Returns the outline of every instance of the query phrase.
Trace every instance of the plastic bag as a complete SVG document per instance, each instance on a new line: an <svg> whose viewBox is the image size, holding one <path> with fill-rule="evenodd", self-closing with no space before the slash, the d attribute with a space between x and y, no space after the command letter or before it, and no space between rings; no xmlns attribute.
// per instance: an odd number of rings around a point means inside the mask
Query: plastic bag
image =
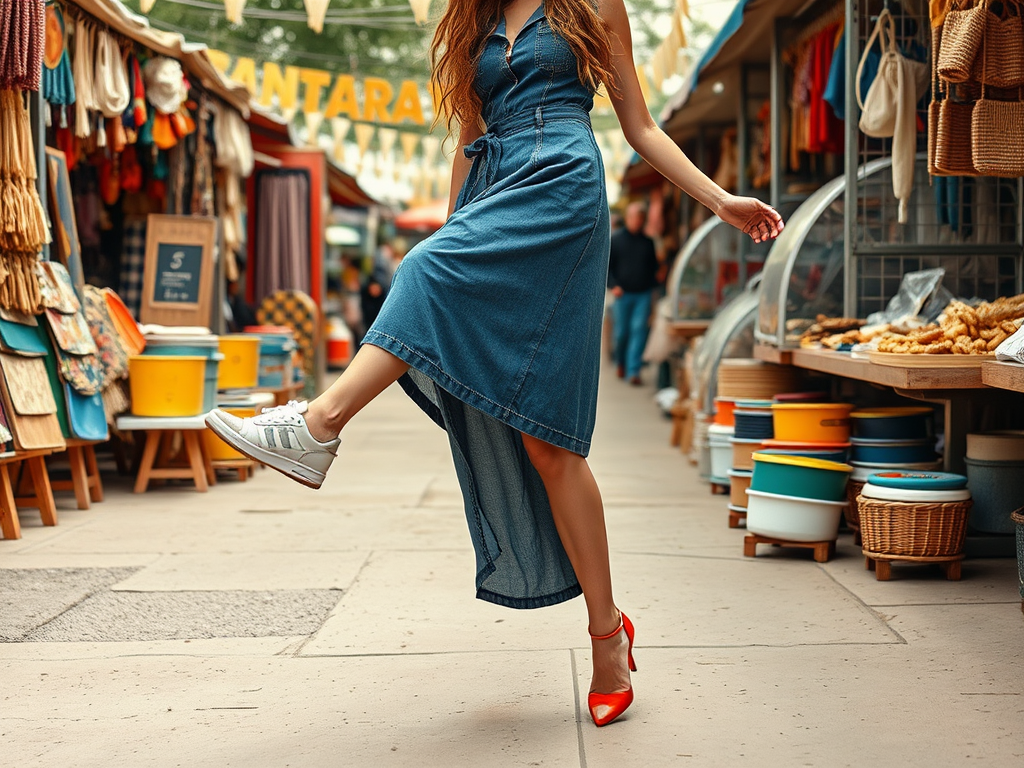
<svg viewBox="0 0 1024 768"><path fill-rule="evenodd" d="M1013 362L1024 363L1024 326L1021 326L1016 332L1002 342L995 350L996 360Z"/></svg>
<svg viewBox="0 0 1024 768"><path fill-rule="evenodd" d="M889 302L885 310L867 316L867 325L889 324L895 326L902 326L924 324L928 320L938 316L953 297L942 285L945 271L942 267L904 274L898 293Z"/></svg>

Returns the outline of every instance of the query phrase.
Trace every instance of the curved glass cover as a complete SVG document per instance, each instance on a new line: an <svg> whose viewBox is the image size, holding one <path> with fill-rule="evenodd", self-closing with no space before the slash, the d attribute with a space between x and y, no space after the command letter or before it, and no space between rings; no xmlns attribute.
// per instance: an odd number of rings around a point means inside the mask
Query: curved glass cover
<svg viewBox="0 0 1024 768"><path fill-rule="evenodd" d="M743 291L744 284L761 270L769 253L770 243L755 244L748 237L715 216L702 223L686 241L676 257L667 285L672 321L711 320L721 307ZM779 212L786 220L804 198L785 200L779 207Z"/></svg>
<svg viewBox="0 0 1024 768"><path fill-rule="evenodd" d="M721 359L752 357L754 342L754 327L759 301L761 277L757 275L749 282L746 289L721 309L718 315L710 324L694 359L700 403L705 414L714 411L714 400L717 390L717 371Z"/></svg>

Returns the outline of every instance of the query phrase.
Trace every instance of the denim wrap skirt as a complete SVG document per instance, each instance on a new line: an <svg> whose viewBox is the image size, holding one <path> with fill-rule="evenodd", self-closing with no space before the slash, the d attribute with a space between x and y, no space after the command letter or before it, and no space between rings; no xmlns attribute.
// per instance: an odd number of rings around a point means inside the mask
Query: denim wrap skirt
<svg viewBox="0 0 1024 768"><path fill-rule="evenodd" d="M477 560L476 597L513 608L536 608L564 601L582 592L557 533L546 491L523 446L521 432L586 457L595 422L604 295L609 257L609 220L603 166L588 118L593 94L580 82L571 48L548 25L541 5L520 32L510 51L500 19L483 50L475 85L482 100L487 132L463 150L474 161L453 213L441 229L412 248L399 267L381 313L363 340L397 356L411 367L399 382L424 411L448 432Z"/></svg>

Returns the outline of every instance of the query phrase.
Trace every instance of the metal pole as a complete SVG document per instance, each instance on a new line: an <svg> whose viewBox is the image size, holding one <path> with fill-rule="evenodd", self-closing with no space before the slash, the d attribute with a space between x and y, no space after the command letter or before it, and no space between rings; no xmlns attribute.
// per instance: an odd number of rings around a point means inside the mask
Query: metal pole
<svg viewBox="0 0 1024 768"><path fill-rule="evenodd" d="M856 70L859 59L859 9L857 0L846 0L846 20L844 32L846 44L846 53L845 134L845 167L846 197L844 208L844 315L851 318L857 315L856 267L855 244L858 211L857 188L857 171L859 159L859 111L855 89Z"/></svg>
<svg viewBox="0 0 1024 768"><path fill-rule="evenodd" d="M782 61L782 42L787 19L777 18L773 26L770 67L770 157L771 169L770 192L770 204L776 208L781 204L782 188L784 177L783 169L782 132L783 101L785 98L784 69Z"/></svg>
<svg viewBox="0 0 1024 768"><path fill-rule="evenodd" d="M737 194L744 195L749 194L750 186L747 171L747 165L749 161L749 130L748 107L748 81L750 69L747 64L741 64L740 69L738 96L737 125L737 143L738 165Z"/></svg>

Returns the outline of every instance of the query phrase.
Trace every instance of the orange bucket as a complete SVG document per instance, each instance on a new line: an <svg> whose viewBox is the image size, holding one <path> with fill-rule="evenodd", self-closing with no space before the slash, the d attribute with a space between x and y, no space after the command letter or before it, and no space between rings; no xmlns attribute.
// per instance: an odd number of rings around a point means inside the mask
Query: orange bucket
<svg viewBox="0 0 1024 768"><path fill-rule="evenodd" d="M851 422L850 413L855 409L853 405L841 403L801 403L783 404L775 403L772 408L775 440L808 443L849 443Z"/></svg>
<svg viewBox="0 0 1024 768"><path fill-rule="evenodd" d="M732 398L715 397L716 411L713 423L725 426L735 426L734 412L736 407L736 400Z"/></svg>

